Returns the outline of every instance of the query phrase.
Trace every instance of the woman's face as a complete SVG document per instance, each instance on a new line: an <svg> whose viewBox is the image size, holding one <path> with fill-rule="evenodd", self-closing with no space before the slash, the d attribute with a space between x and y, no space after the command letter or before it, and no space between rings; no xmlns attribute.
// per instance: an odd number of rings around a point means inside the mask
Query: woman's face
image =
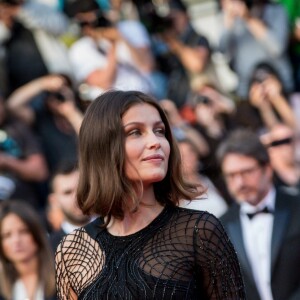
<svg viewBox="0 0 300 300"><path fill-rule="evenodd" d="M125 133L125 151L126 155L125 170L127 176L130 180L143 182L144 188L155 182L163 180L166 175L168 168L168 162L170 151L170 145L165 136L165 126L158 111L154 106L147 104L137 104L128 109L124 114L122 118L122 121Z"/></svg>
<svg viewBox="0 0 300 300"><path fill-rule="evenodd" d="M34 240L32 235L26 225L16 214L10 213L3 219L2 223L1 236L1 240L3 252L5 257L14 264L22 263L30 261L37 253L38 247Z"/></svg>

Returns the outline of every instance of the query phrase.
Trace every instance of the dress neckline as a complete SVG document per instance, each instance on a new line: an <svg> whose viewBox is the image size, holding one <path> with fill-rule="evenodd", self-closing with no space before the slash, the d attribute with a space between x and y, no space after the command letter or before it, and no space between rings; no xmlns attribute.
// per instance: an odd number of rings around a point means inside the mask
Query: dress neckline
<svg viewBox="0 0 300 300"><path fill-rule="evenodd" d="M121 236L114 235L107 230L107 228L105 228L105 231L107 235L111 238L115 240L123 240L121 241L129 240L138 236L142 234L153 227L157 225L156 224L160 222L160 220L166 216L171 207L167 205L165 205L160 213L147 225L143 228L141 229L136 232L126 235L119 235Z"/></svg>

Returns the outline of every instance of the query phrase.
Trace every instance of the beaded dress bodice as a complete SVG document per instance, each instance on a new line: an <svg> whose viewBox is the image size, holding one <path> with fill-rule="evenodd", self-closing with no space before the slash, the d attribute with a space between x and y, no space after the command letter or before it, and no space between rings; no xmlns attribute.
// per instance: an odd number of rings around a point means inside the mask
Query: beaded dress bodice
<svg viewBox="0 0 300 300"><path fill-rule="evenodd" d="M68 289L72 288L81 300L120 299L160 299L244 299L243 283L236 254L220 222L212 215L206 212L201 212L167 206L147 227L133 234L126 236L113 236L104 228L100 226L104 222L100 217L85 227L77 230L65 237L58 248L56 256L57 280L58 294L60 299L73 299L68 296Z"/></svg>

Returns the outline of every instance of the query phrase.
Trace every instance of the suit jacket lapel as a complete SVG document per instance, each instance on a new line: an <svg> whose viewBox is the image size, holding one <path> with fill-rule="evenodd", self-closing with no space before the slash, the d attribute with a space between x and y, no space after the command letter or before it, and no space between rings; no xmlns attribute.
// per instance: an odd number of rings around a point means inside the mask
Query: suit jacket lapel
<svg viewBox="0 0 300 300"><path fill-rule="evenodd" d="M281 244L282 246L282 241L284 237L284 234L287 228L288 221L290 212L290 210L287 206L286 202L283 198L280 192L277 190L276 202L275 204L274 221L272 234L271 251L271 270L273 271L279 252Z"/></svg>
<svg viewBox="0 0 300 300"><path fill-rule="evenodd" d="M235 249L238 254L239 259L241 267L246 274L247 272L247 276L253 281L253 284L255 284L251 266L244 246L244 242L243 237L242 230L239 213L239 207L235 208L234 216L233 220L228 224L228 231L233 240L232 241L234 245Z"/></svg>

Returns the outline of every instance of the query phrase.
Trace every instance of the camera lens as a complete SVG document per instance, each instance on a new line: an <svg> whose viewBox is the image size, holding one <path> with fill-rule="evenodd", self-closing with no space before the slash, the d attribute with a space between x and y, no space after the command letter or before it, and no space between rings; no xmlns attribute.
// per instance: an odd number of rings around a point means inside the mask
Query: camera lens
<svg viewBox="0 0 300 300"><path fill-rule="evenodd" d="M210 99L207 97L203 95L197 95L196 102L199 103L208 104L210 103Z"/></svg>
<svg viewBox="0 0 300 300"><path fill-rule="evenodd" d="M60 92L56 92L52 94L56 100L61 101L59 102L64 102L66 100L64 95Z"/></svg>

